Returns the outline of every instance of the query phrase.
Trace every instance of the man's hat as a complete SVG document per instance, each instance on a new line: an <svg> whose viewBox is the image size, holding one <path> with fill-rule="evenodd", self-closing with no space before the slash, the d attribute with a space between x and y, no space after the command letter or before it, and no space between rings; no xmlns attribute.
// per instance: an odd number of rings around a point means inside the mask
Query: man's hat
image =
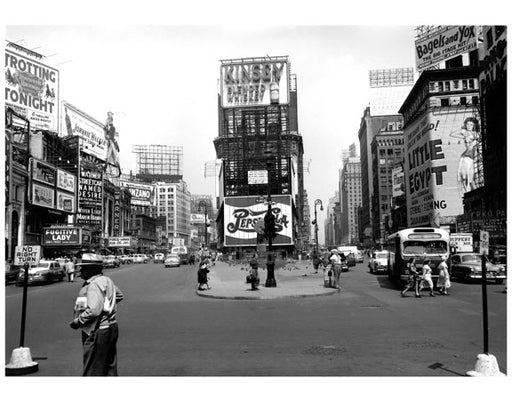
<svg viewBox="0 0 512 402"><path fill-rule="evenodd" d="M93 253L84 253L82 256L81 262L76 264L78 268L82 269L86 268L103 270L103 261L100 255Z"/></svg>

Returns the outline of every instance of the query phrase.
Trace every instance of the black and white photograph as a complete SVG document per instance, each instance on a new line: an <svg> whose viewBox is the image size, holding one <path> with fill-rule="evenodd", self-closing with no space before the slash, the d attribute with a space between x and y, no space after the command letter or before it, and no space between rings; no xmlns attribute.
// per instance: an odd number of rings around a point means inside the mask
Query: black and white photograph
<svg viewBox="0 0 512 402"><path fill-rule="evenodd" d="M471 20L461 16L394 18L384 24L386 4L370 2L354 19L328 17L343 7L319 9L293 21L294 3L199 3L179 19L170 4L150 0L139 16L128 4L77 3L73 18L64 21L70 10L43 21L35 3L27 16L8 14L4 22L4 170L3 213L5 283L2 287L4 356L3 385L11 398L69 399L99 397L187 400L309 400L320 398L391 401L399 398L473 400L507 395L507 182L507 23L500 8L480 19L478 9L490 6L474 1ZM443 3L389 2L388 7L443 8ZM122 377L115 381L81 382L83 376ZM49 1L56 10L61 1Z"/></svg>

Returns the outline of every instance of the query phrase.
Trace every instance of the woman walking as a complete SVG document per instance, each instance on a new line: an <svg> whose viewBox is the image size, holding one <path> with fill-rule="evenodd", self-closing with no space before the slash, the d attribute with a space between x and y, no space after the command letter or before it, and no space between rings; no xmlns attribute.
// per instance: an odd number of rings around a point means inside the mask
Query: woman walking
<svg viewBox="0 0 512 402"><path fill-rule="evenodd" d="M419 286L419 293L423 289L425 284L428 288L429 288L431 297L435 297L434 291L434 287L432 279L432 270L429 265L430 261L430 260L426 259L424 263L422 270L422 279Z"/></svg>
<svg viewBox="0 0 512 402"><path fill-rule="evenodd" d="M447 290L447 289L451 287L451 283L450 281L448 267L446 263L446 257L442 257L442 261L439 265L439 275L437 283L437 286L441 295L448 295Z"/></svg>
<svg viewBox="0 0 512 402"><path fill-rule="evenodd" d="M418 277L419 275L417 269L416 271L415 258L410 258L408 261L407 266L409 274L408 275L408 282L405 288L401 293L401 297L405 297L405 295L409 290L414 289L415 291L415 296L418 297L422 297L419 293L418 286Z"/></svg>

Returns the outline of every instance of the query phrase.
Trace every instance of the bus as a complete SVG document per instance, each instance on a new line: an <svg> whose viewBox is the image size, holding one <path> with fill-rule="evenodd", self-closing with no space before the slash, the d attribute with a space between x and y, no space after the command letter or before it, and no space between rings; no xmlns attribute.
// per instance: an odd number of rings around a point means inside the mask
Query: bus
<svg viewBox="0 0 512 402"><path fill-rule="evenodd" d="M425 260L430 260L430 266L432 269L432 278L437 279L439 272L438 266L444 256L448 262L449 253L450 237L448 232L444 229L423 227L424 228L409 228L401 230L388 236L387 243L387 248L389 252L388 259L388 278L399 287L403 287L408 278L407 262L413 256L416 260L416 266L420 272Z"/></svg>
<svg viewBox="0 0 512 402"><path fill-rule="evenodd" d="M171 254L178 254L180 258L180 263L183 264L188 264L189 260L189 256L188 249L186 246L173 246L171 249Z"/></svg>

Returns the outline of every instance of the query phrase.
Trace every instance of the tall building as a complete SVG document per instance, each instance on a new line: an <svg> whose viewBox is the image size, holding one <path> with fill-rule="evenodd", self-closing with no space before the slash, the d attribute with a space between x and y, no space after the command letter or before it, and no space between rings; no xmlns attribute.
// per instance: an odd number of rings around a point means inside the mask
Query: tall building
<svg viewBox="0 0 512 402"><path fill-rule="evenodd" d="M303 147L302 138L298 130L296 77L290 73L290 63L287 56L275 57L267 57L221 60L219 94L219 135L214 141L217 157L222 160L221 182L219 186L220 192L221 213L219 229L221 246L255 246L257 238L256 231L251 220L250 227L227 233L229 224L236 219L226 207L226 197L231 206L242 201L235 201L232 197L249 197L244 205L259 216L264 207L256 202L257 197L269 194L285 202L275 207L278 220L285 220L286 224L282 226L275 243L291 250L298 246L299 230L303 223ZM277 209L288 212L283 216Z"/></svg>
<svg viewBox="0 0 512 402"><path fill-rule="evenodd" d="M163 145L151 145L133 145L132 152L136 154L136 178L145 181L156 181L177 182L183 178L183 147Z"/></svg>
<svg viewBox="0 0 512 402"><path fill-rule="evenodd" d="M340 173L340 199L341 223L340 227L341 231L341 243L349 245L359 245L359 233L358 210L361 205L362 196L361 185L361 165L359 157L354 156L357 154L353 153L354 157L349 157L344 160L343 168Z"/></svg>
<svg viewBox="0 0 512 402"><path fill-rule="evenodd" d="M483 186L481 139L480 128L478 66L468 66L436 70L424 70L400 110L404 120L404 142L406 155L404 172L405 176L408 218L408 227L430 226L454 228L457 216L463 213L463 199L465 194Z"/></svg>
<svg viewBox="0 0 512 402"><path fill-rule="evenodd" d="M183 180L175 183L159 182L154 182L155 192L156 215L160 217L165 216L166 220L165 230L164 234L167 238L170 244L191 246L190 236L191 228L190 220L191 218L191 196L186 184Z"/></svg>
<svg viewBox="0 0 512 402"><path fill-rule="evenodd" d="M215 222L216 214L214 207L213 199L211 195L205 195L191 194L191 223L193 232L192 243L196 243L195 246L200 247L205 244L216 244L217 240L214 222ZM206 235L205 232L205 222L206 224ZM206 210L206 219L205 216L205 208Z"/></svg>
<svg viewBox="0 0 512 402"><path fill-rule="evenodd" d="M396 116L396 120L388 123L377 134L372 142L372 159L373 187L374 191L372 199L372 203L373 239L375 243L381 245L385 243L386 235L390 233L392 220L391 219L393 192L393 169L398 165L402 164L404 160L403 120L401 116Z"/></svg>
<svg viewBox="0 0 512 402"><path fill-rule="evenodd" d="M324 231L325 245L328 249L341 245L340 230L340 225L339 221L340 217L340 212L339 195L337 191L334 196L330 198L326 210L326 217L324 221Z"/></svg>

